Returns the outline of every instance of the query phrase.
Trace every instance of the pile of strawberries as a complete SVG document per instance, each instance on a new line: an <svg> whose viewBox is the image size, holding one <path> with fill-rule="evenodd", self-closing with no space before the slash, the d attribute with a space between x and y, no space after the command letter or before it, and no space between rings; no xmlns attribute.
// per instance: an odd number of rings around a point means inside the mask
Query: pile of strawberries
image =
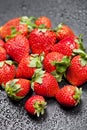
<svg viewBox="0 0 87 130"><path fill-rule="evenodd" d="M30 17L25 16L23 17L15 18L11 20L10 20L6 23L0 28L0 38L1 36L0 43L0 84L4 89L9 97L13 100L18 101L22 99L29 93L31 88L33 90L35 94L28 99L25 104L25 108L30 114L39 116L40 114L44 114L45 107L46 109L47 107L47 103L45 99L45 97L54 97L57 101L60 104L67 107L72 107L77 105L80 101L81 96L82 92L82 88L79 87L87 81L87 55L85 51L84 47L82 44L82 35L76 36L72 29L68 26L64 24L59 24L56 28L52 28L52 23L50 19L44 16L38 17L40 18ZM64 77L69 83L69 85L63 86L61 89L59 86L59 81L60 83Z"/></svg>

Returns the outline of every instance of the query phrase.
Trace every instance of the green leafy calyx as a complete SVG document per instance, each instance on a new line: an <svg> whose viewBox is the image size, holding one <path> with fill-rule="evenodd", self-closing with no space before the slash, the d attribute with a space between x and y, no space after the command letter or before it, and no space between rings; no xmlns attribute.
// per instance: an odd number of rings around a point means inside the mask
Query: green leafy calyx
<svg viewBox="0 0 87 130"><path fill-rule="evenodd" d="M31 17L24 16L20 18L20 24L26 24L28 27L29 31L31 31L35 28L37 28L37 25L33 22L35 22L36 18L32 16L33 17Z"/></svg>
<svg viewBox="0 0 87 130"><path fill-rule="evenodd" d="M6 61L1 61L0 64L0 68L2 68L5 63L9 65L12 65L13 63L13 61L9 60L4 60Z"/></svg>
<svg viewBox="0 0 87 130"><path fill-rule="evenodd" d="M61 30L63 25L65 24L63 23L61 23L58 25L57 26L57 27L53 30L57 32Z"/></svg>
<svg viewBox="0 0 87 130"><path fill-rule="evenodd" d="M44 110L45 110L47 106L46 107L47 103L48 102L42 101L38 101L38 100L34 103L35 113L33 113L37 115L37 117L39 117L41 113L42 116L44 114Z"/></svg>
<svg viewBox="0 0 87 130"><path fill-rule="evenodd" d="M8 40L15 37L17 35L22 33L18 31L17 30L15 27L11 27L11 34L6 36L5 41L9 41Z"/></svg>
<svg viewBox="0 0 87 130"><path fill-rule="evenodd" d="M85 49L83 45L83 34L80 34L78 38L75 39L75 42L79 44L81 50L85 51Z"/></svg>
<svg viewBox="0 0 87 130"><path fill-rule="evenodd" d="M34 82L36 82L40 84L42 84L43 76L44 78L45 71L44 71L40 68L41 69L36 69L33 76L32 77L31 83L31 87L34 91Z"/></svg>
<svg viewBox="0 0 87 130"><path fill-rule="evenodd" d="M51 73L56 77L54 78L58 79L56 80L60 82L62 79L62 77L65 73L70 64L70 58L66 56L64 56L61 61L53 61L51 64L55 66L56 66L56 70Z"/></svg>
<svg viewBox="0 0 87 130"><path fill-rule="evenodd" d="M82 88L78 88L76 87L74 96L73 97L76 101L76 106L80 101L82 93Z"/></svg>
<svg viewBox="0 0 87 130"><path fill-rule="evenodd" d="M44 54L39 55L37 54L31 54L30 60L29 67L33 67L40 68L42 67L42 62L44 58Z"/></svg>
<svg viewBox="0 0 87 130"><path fill-rule="evenodd" d="M15 95L21 90L21 88L20 84L16 83L20 80L18 79L14 79L12 80L11 80L6 83L5 90L6 91L8 96L13 100L19 100L23 98L24 97L19 97Z"/></svg>
<svg viewBox="0 0 87 130"><path fill-rule="evenodd" d="M83 50L79 49L74 49L73 52L74 55L80 55L80 61L82 66L83 66L87 65L87 55Z"/></svg>

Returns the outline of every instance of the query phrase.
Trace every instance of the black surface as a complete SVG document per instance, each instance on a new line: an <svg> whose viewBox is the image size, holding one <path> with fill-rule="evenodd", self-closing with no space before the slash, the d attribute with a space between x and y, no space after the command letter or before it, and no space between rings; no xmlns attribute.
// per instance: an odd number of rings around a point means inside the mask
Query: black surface
<svg viewBox="0 0 87 130"><path fill-rule="evenodd" d="M47 111L46 112L43 116L39 118L35 118L31 116L25 111L23 106L27 97L19 103L15 103L10 100L9 99L6 94L1 88L0 91L0 130L87 130L87 84L86 84L82 86L83 88L82 100L80 104L76 107L68 110L63 108L53 99L47 99L48 105ZM67 24L72 27L72 28L78 36L81 33L85 34L84 35L84 42L86 49L87 47L87 0L75 0L77 1L71 0L0 0L0 26L10 19L15 17L28 15L26 16L31 16L33 15L37 17L43 15L47 16L52 20L53 24L55 27L58 23L63 22ZM63 81L62 85L66 83L64 82Z"/></svg>

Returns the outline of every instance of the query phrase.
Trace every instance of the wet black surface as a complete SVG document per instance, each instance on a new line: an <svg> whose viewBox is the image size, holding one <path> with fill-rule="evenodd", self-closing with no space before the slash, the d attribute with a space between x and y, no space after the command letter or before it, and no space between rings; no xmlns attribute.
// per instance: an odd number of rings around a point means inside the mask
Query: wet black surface
<svg viewBox="0 0 87 130"><path fill-rule="evenodd" d="M33 117L28 114L24 109L24 104L28 96L20 102L19 103L15 103L10 100L9 99L6 94L1 88L0 91L0 130L49 130L87 130L87 84L86 84L82 86L83 88L83 93L81 102L77 107L68 110L61 107L55 100L56 99L47 99L48 105L48 106L47 110L45 114L39 118ZM0 0L0 26L10 19L15 17L28 15L26 16L31 16L33 15L37 17L42 15L46 15L47 16L51 19L53 23L53 27L55 27L58 23L63 22L71 26L75 33L78 35L81 33L84 34L84 44L87 49L87 1L87 0L75 0L77 1L69 0ZM64 82L60 85L62 86L66 83L63 81Z"/></svg>

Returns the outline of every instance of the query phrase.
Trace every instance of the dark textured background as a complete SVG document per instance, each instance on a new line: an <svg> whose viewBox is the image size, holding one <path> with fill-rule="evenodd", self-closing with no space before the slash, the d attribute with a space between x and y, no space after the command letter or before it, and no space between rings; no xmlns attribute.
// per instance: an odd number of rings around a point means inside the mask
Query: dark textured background
<svg viewBox="0 0 87 130"><path fill-rule="evenodd" d="M76 107L68 110L63 108L53 99L47 99L48 105L47 111L46 112L43 116L39 118L35 118L28 115L23 106L25 102L27 97L24 99L19 103L15 103L10 100L2 89L0 89L0 130L49 130L87 130L87 84L86 84L82 86L83 88L82 102ZM54 28L58 23L63 22L67 24L72 27L72 28L78 36L81 33L85 34L84 35L84 44L87 49L87 43L86 45L87 37L87 0L0 0L0 26L4 24L7 21L12 18L20 16L26 16L24 15L30 16L35 15L33 16L39 17L37 16L45 15L49 17L52 21L53 23ZM61 85L65 84L64 80Z"/></svg>

